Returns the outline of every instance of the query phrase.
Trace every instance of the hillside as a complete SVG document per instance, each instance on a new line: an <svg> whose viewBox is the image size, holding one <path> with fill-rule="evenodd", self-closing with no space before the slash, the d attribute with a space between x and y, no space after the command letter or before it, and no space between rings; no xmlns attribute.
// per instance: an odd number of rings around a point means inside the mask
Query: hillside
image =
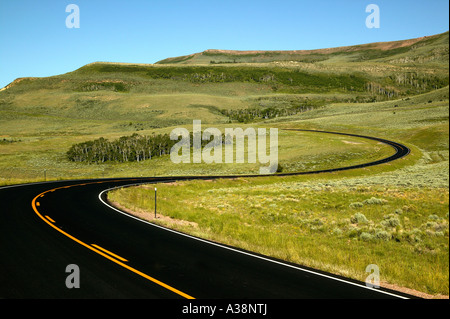
<svg viewBox="0 0 450 319"><path fill-rule="evenodd" d="M262 63L288 61L309 63L320 62L328 63L337 61L342 62L354 62L371 61L401 63L409 63L448 62L448 52L449 33L447 32L441 34L406 40L374 43L359 45L342 47L311 50L271 51L240 51L211 49L205 51L184 56L169 58L159 61L155 64L211 64L234 63Z"/></svg>
<svg viewBox="0 0 450 319"><path fill-rule="evenodd" d="M68 163L65 155L72 145L102 137L112 140L135 133L144 134L166 134L174 127L192 125L192 119L201 119L203 123L221 127L225 125L279 125L335 112L335 106L345 114L362 106L372 108L378 105L414 105L415 96L430 96L423 106L429 108L448 100L448 53L448 33L419 39L313 51L296 51L284 62L285 53L279 52L280 61L249 63L211 63L206 59L204 64L194 65L180 63L168 64L140 64L93 62L69 73L42 78L21 77L0 91L0 165L1 181L41 178L44 171L52 167L54 171L45 173L47 177L97 176L134 174L133 166L108 165L100 166ZM195 55L189 62L214 54L216 62L230 54L248 62L249 53L209 51L208 54ZM252 59L272 58L269 53L251 52ZM321 55L321 61L305 63L305 59ZM303 62L289 62L293 56L303 58ZM296 163L286 163L294 171ZM183 173L194 173L189 166ZM141 172L152 171L150 166Z"/></svg>
<svg viewBox="0 0 450 319"><path fill-rule="evenodd" d="M253 121L258 119L236 114L235 110L256 109L270 116L291 115L298 111L322 106L332 102L372 102L390 100L428 92L448 86L448 33L418 39L312 51L272 52L256 52L208 51L190 56L189 63L197 61L198 65L183 64L187 61L169 60L174 64L137 64L94 62L69 73L43 78L18 78L0 92L0 111L5 112L20 112L14 114L35 114L39 116L62 117L66 119L84 119L136 121L139 128L159 128L188 123L194 117L214 122L226 122L228 117L240 121ZM242 63L221 63L211 64L208 59L214 58L216 62L225 61L230 57ZM312 62L320 55L320 62ZM258 61L254 63L243 62Z"/></svg>

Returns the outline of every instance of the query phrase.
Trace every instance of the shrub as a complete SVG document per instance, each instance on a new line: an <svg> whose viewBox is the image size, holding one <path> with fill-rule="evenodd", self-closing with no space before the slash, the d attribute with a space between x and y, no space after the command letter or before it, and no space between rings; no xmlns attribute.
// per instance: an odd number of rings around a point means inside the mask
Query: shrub
<svg viewBox="0 0 450 319"><path fill-rule="evenodd" d="M377 205L383 204L387 202L386 200L373 197L364 201L364 204L374 205L379 204Z"/></svg>
<svg viewBox="0 0 450 319"><path fill-rule="evenodd" d="M436 228L438 225L438 223L432 221L428 221L428 223L427 221L425 225L424 223L425 228Z"/></svg>
<svg viewBox="0 0 450 319"><path fill-rule="evenodd" d="M350 221L354 224L363 224L368 223L368 219L361 213L357 213L351 217Z"/></svg>
<svg viewBox="0 0 450 319"><path fill-rule="evenodd" d="M434 225L434 231L439 232L446 231L448 232L449 227L448 223L444 222L442 223L436 223L436 225Z"/></svg>
<svg viewBox="0 0 450 319"><path fill-rule="evenodd" d="M429 229L425 230L425 234L429 237L433 237L435 234L435 232L431 230L427 230Z"/></svg>
<svg viewBox="0 0 450 319"><path fill-rule="evenodd" d="M415 228L410 232L409 233L407 237L408 241L413 242L420 242L422 240L423 232L419 229Z"/></svg>
<svg viewBox="0 0 450 319"><path fill-rule="evenodd" d="M385 241L389 241L391 238L391 234L386 231L382 230L380 230L376 232L375 237L377 239Z"/></svg>
<svg viewBox="0 0 450 319"><path fill-rule="evenodd" d="M365 232L362 232L360 236L360 239L364 241L372 241L374 240L374 236L369 233Z"/></svg>
<svg viewBox="0 0 450 319"><path fill-rule="evenodd" d="M348 206L351 208L360 208L364 206L364 204L360 202L356 202L352 203Z"/></svg>
<svg viewBox="0 0 450 319"><path fill-rule="evenodd" d="M395 215L389 214L391 215L384 216L383 222L382 220L381 223L383 226L393 228L399 225L400 225L400 221Z"/></svg>

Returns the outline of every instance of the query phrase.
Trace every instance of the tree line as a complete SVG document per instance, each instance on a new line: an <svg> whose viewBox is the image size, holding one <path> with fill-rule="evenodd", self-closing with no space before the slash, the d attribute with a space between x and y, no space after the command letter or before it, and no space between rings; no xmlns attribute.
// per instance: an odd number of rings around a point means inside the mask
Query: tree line
<svg viewBox="0 0 450 319"><path fill-rule="evenodd" d="M242 123L247 123L251 122L279 117L295 115L301 113L312 110L319 106L307 105L296 105L291 107L281 108L276 107L258 108L256 107L252 108L233 110L220 110L221 113L229 118L230 121L236 121Z"/></svg>
<svg viewBox="0 0 450 319"><path fill-rule="evenodd" d="M171 140L169 134L156 134L149 136L145 136L134 133L133 135L120 137L119 139L111 141L102 137L98 139L84 142L72 145L66 153L68 160L75 162L93 163L116 162L122 163L125 162L139 162L170 154L170 149L180 140ZM211 136L210 140L201 140L201 146L204 147L212 138ZM190 145L193 146L193 135L191 131L190 136Z"/></svg>

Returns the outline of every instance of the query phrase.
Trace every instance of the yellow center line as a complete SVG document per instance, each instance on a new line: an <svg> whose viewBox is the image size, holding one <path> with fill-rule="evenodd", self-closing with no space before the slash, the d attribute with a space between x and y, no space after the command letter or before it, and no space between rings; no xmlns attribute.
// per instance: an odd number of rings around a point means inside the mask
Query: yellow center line
<svg viewBox="0 0 450 319"><path fill-rule="evenodd" d="M90 245L85 243L57 227L51 222L42 216L39 212L36 206L36 201L38 197L43 197L45 193L55 191L64 187L59 187L42 193L36 196L32 201L32 207L35 213L45 222L53 228L74 241L87 248L106 258L123 267L141 276L152 282L173 292L185 298L190 299L195 299L195 298L154 278L124 263L123 262L112 257L106 253ZM94 184L93 182L88 184ZM79 186L78 184L73 186ZM94 183L99 183L98 181Z"/></svg>
<svg viewBox="0 0 450 319"><path fill-rule="evenodd" d="M46 218L53 223L55 223L55 221L47 215L45 215Z"/></svg>
<svg viewBox="0 0 450 319"><path fill-rule="evenodd" d="M117 255L111 252L106 249L99 246L95 244L92 244L92 246L103 251L108 254L122 261L123 261L127 262L128 260Z"/></svg>

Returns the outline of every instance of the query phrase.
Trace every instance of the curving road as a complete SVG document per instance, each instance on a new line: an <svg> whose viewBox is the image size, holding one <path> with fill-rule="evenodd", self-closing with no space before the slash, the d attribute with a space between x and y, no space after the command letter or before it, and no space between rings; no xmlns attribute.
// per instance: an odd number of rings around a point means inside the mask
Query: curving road
<svg viewBox="0 0 450 319"><path fill-rule="evenodd" d="M218 299L237 300L335 298L357 299L362 298L409 298L413 297L398 292L368 287L363 283L277 260L181 234L140 220L110 207L107 203L105 190L131 184L163 182L173 180L233 178L238 176L185 176L187 177L130 178L49 182L0 187L0 297L17 299L28 298L127 298L190 299ZM381 164L406 156L410 151L406 146L387 140L357 135L329 132L320 133L339 134L372 139L390 145L396 150L396 154L382 160L354 166L311 172L279 174L285 176L345 170ZM79 270L79 288L68 288L65 281L73 274L65 268L69 265L76 265ZM248 177L259 177L262 175L244 175ZM181 307L174 310L180 312Z"/></svg>

